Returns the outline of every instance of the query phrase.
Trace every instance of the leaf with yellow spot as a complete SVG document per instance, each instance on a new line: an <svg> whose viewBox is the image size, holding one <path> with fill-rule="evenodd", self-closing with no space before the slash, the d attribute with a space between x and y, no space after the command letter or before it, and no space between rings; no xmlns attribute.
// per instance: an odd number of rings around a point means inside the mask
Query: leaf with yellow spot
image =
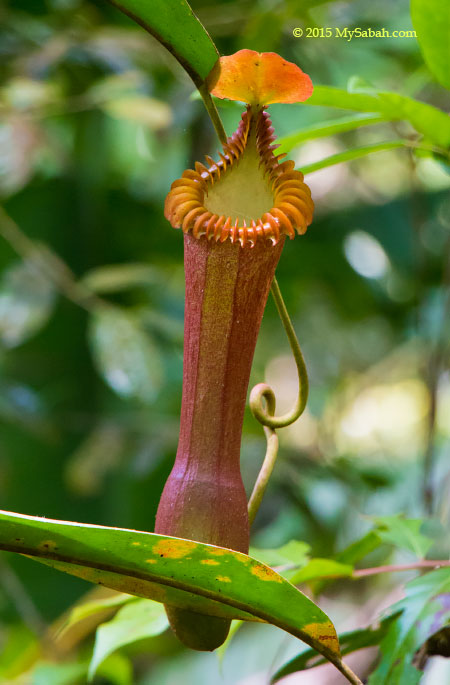
<svg viewBox="0 0 450 685"><path fill-rule="evenodd" d="M23 554L62 571L120 591L201 613L226 618L268 622L292 634L312 647L341 669L342 665L337 637L333 624L323 611L289 582L267 566L253 558L235 551L182 539L145 532L59 521L0 511L0 549ZM50 541L55 544L45 546Z"/></svg>

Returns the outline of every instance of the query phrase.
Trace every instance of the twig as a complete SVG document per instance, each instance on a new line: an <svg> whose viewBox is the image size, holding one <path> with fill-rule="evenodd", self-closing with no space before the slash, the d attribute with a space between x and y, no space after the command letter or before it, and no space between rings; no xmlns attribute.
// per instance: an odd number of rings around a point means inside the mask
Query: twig
<svg viewBox="0 0 450 685"><path fill-rule="evenodd" d="M414 563L398 565L387 565L356 570L352 574L351 578L357 579L383 573L400 572L410 570L418 570L424 568L429 568L450 567L450 560L422 560Z"/></svg>

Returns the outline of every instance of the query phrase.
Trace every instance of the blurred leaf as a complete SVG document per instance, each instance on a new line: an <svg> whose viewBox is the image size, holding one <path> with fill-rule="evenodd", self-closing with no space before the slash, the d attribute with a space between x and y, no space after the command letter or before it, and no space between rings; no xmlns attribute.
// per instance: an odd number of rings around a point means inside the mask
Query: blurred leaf
<svg viewBox="0 0 450 685"><path fill-rule="evenodd" d="M351 93L345 90L328 86L316 86L312 96L305 104L342 108L366 112L378 112L388 119L397 120L403 119L409 121L415 129L429 140L446 149L450 148L450 119L446 113L430 105L396 93L379 91L370 94L364 93Z"/></svg>
<svg viewBox="0 0 450 685"><path fill-rule="evenodd" d="M101 374L113 390L123 397L134 397L146 402L153 402L162 383L162 367L158 351L149 334L142 329L137 318L128 312L112 306L99 309L92 316L89 331L89 337L95 362Z"/></svg>
<svg viewBox="0 0 450 685"><path fill-rule="evenodd" d="M310 140L334 135L385 121L386 117L375 114L359 115L339 118L311 125L288 135L277 139L279 146L276 153L288 152L301 143Z"/></svg>
<svg viewBox="0 0 450 685"><path fill-rule="evenodd" d="M15 347L31 337L46 324L52 312L55 301L55 291L53 285L31 261L25 261L12 266L4 273L0 289L0 338L6 347Z"/></svg>
<svg viewBox="0 0 450 685"><path fill-rule="evenodd" d="M99 666L110 654L124 646L139 640L158 635L168 628L168 622L163 605L146 599L131 602L121 609L112 620L99 626L97 630L93 655L89 667L89 680L92 680Z"/></svg>
<svg viewBox="0 0 450 685"><path fill-rule="evenodd" d="M431 72L442 85L450 89L450 56L449 52L450 40L450 8L448 0L411 0L410 4L412 21L424 59Z"/></svg>
<svg viewBox="0 0 450 685"><path fill-rule="evenodd" d="M304 165L302 165L301 170L305 175L311 173L320 169L344 162L350 161L364 157L372 153L382 151L400 148L406 146L408 141L398 140L394 140L350 149L333 155L317 162Z"/></svg>
<svg viewBox="0 0 450 685"><path fill-rule="evenodd" d="M336 560L342 563L353 564L353 565L362 559L380 546L381 542L380 538L377 532L373 531L370 531L362 537L351 544L339 553L336 555Z"/></svg>
<svg viewBox="0 0 450 685"><path fill-rule="evenodd" d="M131 601L135 601L135 596L124 593L116 593L105 597L101 597L95 600L84 602L78 605L73 608L67 621L62 628L64 630L95 614L103 612L105 608L107 609L121 606Z"/></svg>
<svg viewBox="0 0 450 685"><path fill-rule="evenodd" d="M10 80L1 91L0 98L4 103L13 109L20 110L25 110L33 108L42 107L43 105L52 104L59 101L60 95L54 83L31 79L27 77L18 77Z"/></svg>
<svg viewBox="0 0 450 685"><path fill-rule="evenodd" d="M108 0L114 5L133 19L166 47L176 58L191 77L197 86L201 85L211 71L219 57L217 50L209 35L188 4L185 0L121 0Z"/></svg>
<svg viewBox="0 0 450 685"><path fill-rule="evenodd" d="M373 646L377 646L385 636L390 626L395 619L397 614L385 618L377 625L351 631L339 635L339 641L341 648L341 654L343 656L361 649ZM290 674L315 667L326 662L323 658L318 656L314 649L306 649L279 669L271 678L271 683L275 683Z"/></svg>
<svg viewBox="0 0 450 685"><path fill-rule="evenodd" d="M419 558L424 558L430 548L433 544L434 540L422 534L421 530L424 523L422 519L405 519L399 516L386 516L382 517L371 517L378 527L376 532L380 539L384 542L395 545L396 547L410 551Z"/></svg>
<svg viewBox="0 0 450 685"><path fill-rule="evenodd" d="M300 566L304 565L308 561L309 557L310 545L302 541L294 540L290 540L289 542L278 548L269 549L253 548L250 549L250 554L255 558L270 566L281 566L287 564L294 564Z"/></svg>
<svg viewBox="0 0 450 685"><path fill-rule="evenodd" d="M152 266L141 263L129 263L125 264L104 265L91 270L84 275L80 282L90 290L99 293L110 293L125 290L136 286L156 283L160 283L163 277L161 273Z"/></svg>
<svg viewBox="0 0 450 685"><path fill-rule="evenodd" d="M85 680L87 669L86 665L81 663L65 663L61 664L49 662L39 662L32 672L32 685L73 685L82 684Z"/></svg>
<svg viewBox="0 0 450 685"><path fill-rule="evenodd" d="M427 639L450 623L450 569L442 568L430 572L408 583L405 588L406 595L404 599L390 607L390 612L403 611L391 625L385 637L380 644L382 658L377 668L369 678L368 685L414 685L420 682L422 674L412 664L415 653Z"/></svg>
<svg viewBox="0 0 450 685"><path fill-rule="evenodd" d="M159 130L168 127L172 121L172 112L169 106L165 103L159 100L142 95L132 95L127 97L123 97L103 103L100 107L107 113L117 118L135 121L153 130Z"/></svg>
<svg viewBox="0 0 450 685"><path fill-rule="evenodd" d="M133 678L133 669L130 661L126 656L119 653L113 653L104 661L100 665L97 670L97 675L102 678L106 678L115 685L134 685Z"/></svg>
<svg viewBox="0 0 450 685"><path fill-rule="evenodd" d="M6 627L2 628L2 642L0 654L0 677L3 682L7 682L21 673L28 670L40 655L41 648L37 640L36 635L32 633L30 629L23 624L13 623Z"/></svg>
<svg viewBox="0 0 450 685"><path fill-rule="evenodd" d="M353 570L353 566L348 564L343 564L339 562L329 559L313 558L301 569L294 574L290 580L295 585L317 579L328 578L351 577Z"/></svg>
<svg viewBox="0 0 450 685"><path fill-rule="evenodd" d="M99 423L70 456L65 466L65 478L68 488L72 491L83 496L92 496L98 494L102 490L106 477L117 469L126 447L126 439L122 427L111 421Z"/></svg>
<svg viewBox="0 0 450 685"><path fill-rule="evenodd" d="M58 521L6 512L0 512L0 549L31 555L58 569L73 572L71 567L76 567L74 573L89 580L93 580L92 568L96 570L96 580L109 587L111 576L121 576L129 594L143 593L143 581L163 586L157 601L171 602L165 586L191 593L238 609L233 618L245 618L245 612L279 627L312 646L339 668L340 664L339 647L334 626L324 612L302 593L270 568L245 554L214 546L171 537L137 531ZM205 604L199 603L196 611L202 611ZM92 573L83 574L86 569Z"/></svg>

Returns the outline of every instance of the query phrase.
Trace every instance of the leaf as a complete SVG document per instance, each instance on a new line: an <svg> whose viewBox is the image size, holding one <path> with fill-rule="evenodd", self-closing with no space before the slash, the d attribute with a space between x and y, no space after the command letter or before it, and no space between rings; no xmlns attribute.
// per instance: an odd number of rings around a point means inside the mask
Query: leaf
<svg viewBox="0 0 450 685"><path fill-rule="evenodd" d="M339 562L329 559L313 558L301 569L294 574L290 579L293 584L298 584L318 579L329 578L351 577L353 570L353 566L348 564L343 564Z"/></svg>
<svg viewBox="0 0 450 685"><path fill-rule="evenodd" d="M46 324L52 312L55 301L55 289L51 282L31 260L18 263L9 268L4 274L0 288L0 339L6 347L15 347L31 337Z"/></svg>
<svg viewBox="0 0 450 685"><path fill-rule="evenodd" d="M36 557L51 566L129 593L148 597L156 585L158 589L153 596L157 601L179 605L177 596L166 590L171 589L198 596L216 602L210 611L217 611L217 605L234 608L227 617L244 618L249 614L275 625L305 642L324 655L338 668L342 667L336 633L333 625L325 613L297 589L270 568L245 554L210 545L145 532L59 521L7 512L0 512L0 548ZM195 609L205 614L206 603L200 601Z"/></svg>
<svg viewBox="0 0 450 685"><path fill-rule="evenodd" d="M385 637L380 644L382 658L377 668L369 678L369 685L414 685L421 681L421 672L414 667L412 662L416 651L425 643L427 639L450 623L450 568L442 568L432 571L406 584L406 597L391 607L390 612L402 612L391 625Z"/></svg>
<svg viewBox="0 0 450 685"><path fill-rule="evenodd" d="M95 600L84 602L74 607L70 613L69 618L62 628L65 630L85 619L99 613L103 613L105 609L108 609L121 606L131 601L135 601L135 596L124 593L115 593L105 597L101 597Z"/></svg>
<svg viewBox="0 0 450 685"><path fill-rule="evenodd" d="M219 57L217 50L209 35L188 4L185 0L130 0L108 0L115 6L130 17L151 34L171 52L191 77L197 86L201 86L204 81L213 68Z"/></svg>
<svg viewBox="0 0 450 685"><path fill-rule="evenodd" d="M32 675L32 685L81 685L85 681L87 667L81 663L72 662L68 663L60 664L49 662L39 662L33 670Z"/></svg>
<svg viewBox="0 0 450 685"><path fill-rule="evenodd" d="M361 649L378 645L387 633L390 626L397 616L397 614L385 618L377 625L351 631L339 635L339 640L341 648L341 653L343 656ZM275 683L290 674L300 671L309 669L324 663L326 660L316 654L315 650L310 649L306 649L281 667L271 678L271 683Z"/></svg>
<svg viewBox="0 0 450 685"><path fill-rule="evenodd" d="M93 679L101 663L111 654L122 647L139 640L158 635L167 629L169 624L163 606L150 600L144 599L133 601L121 609L112 620L99 626L97 630L93 655L89 667L89 680Z"/></svg>
<svg viewBox="0 0 450 685"><path fill-rule="evenodd" d="M293 103L303 101L310 97L313 91L313 87L310 77L301 70L297 65L287 61L277 54L272 52L262 53L247 49L243 49L231 55L222 57L219 63L208 79L208 86L213 96L233 100L242 101L252 105L268 105L272 103Z"/></svg>
<svg viewBox="0 0 450 685"><path fill-rule="evenodd" d="M118 394L124 397L134 397L146 402L153 402L162 382L161 363L158 352L149 335L141 328L138 318L132 314L117 307L111 307L98 308L92 317L89 329L89 335L95 362L100 372L110 387Z"/></svg>
<svg viewBox="0 0 450 685"><path fill-rule="evenodd" d="M299 130L286 136L276 139L279 146L276 153L288 152L301 143L310 140L334 135L356 129L364 126L376 124L387 120L383 115L371 114L366 115L355 115L331 120L312 125Z"/></svg>
<svg viewBox="0 0 450 685"><path fill-rule="evenodd" d="M160 283L163 277L155 268L143 263L128 263L126 264L120 264L104 265L91 270L86 273L81 280L80 283L95 293L108 293L122 291L137 286Z"/></svg>
<svg viewBox="0 0 450 685"><path fill-rule="evenodd" d="M354 564L359 561L379 547L381 543L380 537L376 531L371 530L361 538L352 543L336 555L336 560L342 563Z"/></svg>
<svg viewBox="0 0 450 685"><path fill-rule="evenodd" d="M308 561L309 557L310 545L302 541L295 540L291 540L279 548L251 548L250 552L253 557L271 566L281 566L287 564L294 564L298 566L303 565Z"/></svg>
<svg viewBox="0 0 450 685"><path fill-rule="evenodd" d="M129 658L119 653L113 653L97 668L97 675L104 679L106 679L115 685L134 685L133 672L133 668Z"/></svg>
<svg viewBox="0 0 450 685"><path fill-rule="evenodd" d="M160 130L168 127L172 121L172 112L169 106L163 102L147 96L135 94L125 97L121 97L104 103L100 106L103 110L112 116L121 119L130 120L142 124L152 130Z"/></svg>
<svg viewBox="0 0 450 685"><path fill-rule="evenodd" d="M419 558L424 558L433 544L433 539L427 537L420 532L424 522L420 519L405 519L398 516L386 516L382 517L371 517L377 526L376 533L382 541L387 543L392 544L401 549L405 549L411 552Z"/></svg>
<svg viewBox="0 0 450 685"><path fill-rule="evenodd" d="M342 89L326 86L315 86L313 94L306 104L342 108L365 112L377 112L392 120L408 120L415 129L429 140L446 149L450 148L450 117L442 111L430 105L396 93L373 90L369 93L351 93Z"/></svg>
<svg viewBox="0 0 450 685"><path fill-rule="evenodd" d="M333 155L317 162L307 164L302 166L301 170L305 175L339 163L350 161L364 157L371 153L399 148L403 147L408 144L408 141L398 140L394 140L350 149Z"/></svg>
<svg viewBox="0 0 450 685"><path fill-rule="evenodd" d="M413 25L416 32L418 42L425 61L431 72L442 85L450 89L450 57L449 53L450 39L450 6L447 0L411 0L410 6Z"/></svg>

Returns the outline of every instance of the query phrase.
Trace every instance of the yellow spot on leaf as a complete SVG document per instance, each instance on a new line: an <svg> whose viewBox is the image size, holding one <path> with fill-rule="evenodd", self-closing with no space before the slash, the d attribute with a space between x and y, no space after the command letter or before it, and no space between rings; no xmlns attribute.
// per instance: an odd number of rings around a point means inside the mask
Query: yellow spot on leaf
<svg viewBox="0 0 450 685"><path fill-rule="evenodd" d="M179 559L185 557L197 547L197 543L187 540L178 539L174 540L162 540L155 544L152 549L153 553L165 558L174 559Z"/></svg>
<svg viewBox="0 0 450 685"><path fill-rule="evenodd" d="M221 548L215 547L209 547L208 550L209 554L216 556L221 556L229 554L229 550Z"/></svg>
<svg viewBox="0 0 450 685"><path fill-rule="evenodd" d="M309 635L322 644L324 644L330 649L338 654L339 654L339 643L334 626L330 623L312 623L304 626L302 630Z"/></svg>
<svg viewBox="0 0 450 685"><path fill-rule="evenodd" d="M133 546L140 546L141 544L140 542L136 541L135 541L130 544Z"/></svg>
<svg viewBox="0 0 450 685"><path fill-rule="evenodd" d="M202 564L209 565L219 565L219 562L213 559L202 559L204 560L200 560L201 565Z"/></svg>
<svg viewBox="0 0 450 685"><path fill-rule="evenodd" d="M251 566L251 573L259 578L260 580L276 582L282 582L282 578L274 571L268 567L258 564Z"/></svg>
<svg viewBox="0 0 450 685"><path fill-rule="evenodd" d="M216 579L217 580L221 582L231 582L231 579L227 576L217 576Z"/></svg>
<svg viewBox="0 0 450 685"><path fill-rule="evenodd" d="M153 564L157 563L157 560L155 559L148 559L147 558L146 563Z"/></svg>

